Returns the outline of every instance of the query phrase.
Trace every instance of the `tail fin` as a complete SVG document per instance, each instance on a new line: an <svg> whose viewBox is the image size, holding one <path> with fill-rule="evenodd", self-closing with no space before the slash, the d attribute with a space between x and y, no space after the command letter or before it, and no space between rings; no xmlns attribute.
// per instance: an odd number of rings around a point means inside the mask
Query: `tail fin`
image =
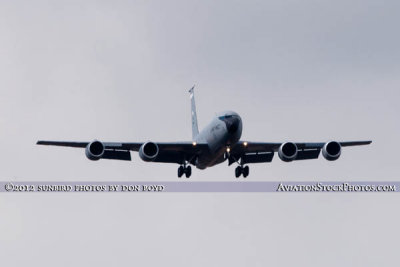
<svg viewBox="0 0 400 267"><path fill-rule="evenodd" d="M195 139L199 133L198 127L196 110L194 94L194 87L196 86L194 86L189 90L191 101L191 110L192 128L192 139L195 140Z"/></svg>

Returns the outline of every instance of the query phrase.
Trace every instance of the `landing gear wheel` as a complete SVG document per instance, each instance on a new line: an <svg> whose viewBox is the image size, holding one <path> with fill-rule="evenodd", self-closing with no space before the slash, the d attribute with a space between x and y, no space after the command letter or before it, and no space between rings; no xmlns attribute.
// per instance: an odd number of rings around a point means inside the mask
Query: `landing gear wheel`
<svg viewBox="0 0 400 267"><path fill-rule="evenodd" d="M245 166L243 169L243 177L246 178L249 174L249 166Z"/></svg>
<svg viewBox="0 0 400 267"><path fill-rule="evenodd" d="M240 166L238 166L237 168L236 166L235 173L236 178L239 178L243 171L242 167Z"/></svg>
<svg viewBox="0 0 400 267"><path fill-rule="evenodd" d="M181 178L185 171L183 166L180 166L178 169L178 178Z"/></svg>
<svg viewBox="0 0 400 267"><path fill-rule="evenodd" d="M192 166L187 166L185 169L185 174L186 178L189 178L190 177L192 172L191 167Z"/></svg>

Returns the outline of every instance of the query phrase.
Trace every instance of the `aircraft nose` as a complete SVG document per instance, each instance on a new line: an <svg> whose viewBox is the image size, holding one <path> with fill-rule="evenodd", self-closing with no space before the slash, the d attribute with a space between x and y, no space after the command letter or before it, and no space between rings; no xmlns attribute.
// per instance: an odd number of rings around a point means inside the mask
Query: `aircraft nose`
<svg viewBox="0 0 400 267"><path fill-rule="evenodd" d="M228 132L232 134L233 133L234 133L238 130L240 122L239 118L235 117L230 117L232 118L227 118L225 121L227 128Z"/></svg>

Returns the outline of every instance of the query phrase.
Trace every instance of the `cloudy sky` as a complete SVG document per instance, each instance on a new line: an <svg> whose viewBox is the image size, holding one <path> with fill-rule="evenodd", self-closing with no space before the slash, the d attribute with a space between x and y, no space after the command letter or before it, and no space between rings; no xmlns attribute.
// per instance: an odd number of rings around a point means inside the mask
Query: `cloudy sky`
<svg viewBox="0 0 400 267"><path fill-rule="evenodd" d="M0 175L1 181L176 181L176 165L143 163L135 153L132 162L106 161L90 162L80 149L35 146L38 139L89 141L95 139L106 141L187 141L191 139L189 88L196 83L196 100L200 128L208 123L216 112L229 109L240 113L244 124L242 139L277 142L287 141L374 140L371 146L345 148L339 161L328 162L321 158L315 161L284 163L276 157L272 163L251 166L249 181L396 181L400 178L398 163L399 140L400 37L398 33L400 5L398 1L285 1L207 1L0 1L0 139L2 149ZM1 194L0 199L0 254L7 265L20 266L37 262L44 266L52 266L56 260L60 266L83 265L108 266L113 263L126 266L136 262L143 266L159 264L182 266L244 266L291 266L295 264L313 266L363 265L370 266L395 264L400 218L396 212L400 199L396 194L331 194L169 193L165 194ZM193 169L192 181L234 181L234 167L222 165L203 171Z"/></svg>

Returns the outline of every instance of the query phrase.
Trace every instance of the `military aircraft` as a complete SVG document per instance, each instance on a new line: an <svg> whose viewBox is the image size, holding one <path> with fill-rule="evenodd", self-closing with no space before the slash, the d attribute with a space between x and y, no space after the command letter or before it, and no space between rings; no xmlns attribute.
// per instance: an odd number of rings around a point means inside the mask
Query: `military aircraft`
<svg viewBox="0 0 400 267"><path fill-rule="evenodd" d="M245 179L249 174L249 168L247 164L256 163L271 162L276 151L281 160L288 162L298 160L317 159L321 151L324 158L330 161L336 160L341 156L342 147L364 145L369 144L373 141L349 141L343 142L331 141L323 143L286 142L281 143L240 141L243 126L241 118L236 112L230 111L220 112L200 133L198 128L194 92L194 86L189 90L191 102L192 136L192 141L186 142L103 142L96 140L88 142L42 141L38 141L37 145L47 145L85 148L85 154L89 160L110 159L131 161L130 151L137 151L141 159L147 162L176 163L180 165L177 173L179 178L185 175L188 179L192 174L191 164L200 169L205 169L227 161L229 166L237 162L235 173L236 179L242 175Z"/></svg>

